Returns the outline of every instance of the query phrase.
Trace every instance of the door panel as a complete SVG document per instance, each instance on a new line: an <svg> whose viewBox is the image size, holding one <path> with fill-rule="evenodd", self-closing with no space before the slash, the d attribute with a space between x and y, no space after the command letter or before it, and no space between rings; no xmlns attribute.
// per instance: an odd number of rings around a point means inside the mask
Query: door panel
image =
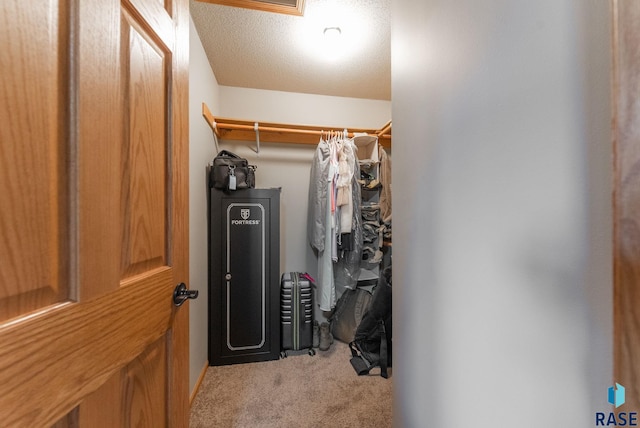
<svg viewBox="0 0 640 428"><path fill-rule="evenodd" d="M120 400L112 400L111 397L118 396L122 390L123 377L119 371L112 376L98 389L85 397L81 404L71 412L77 414L73 420L77 427L90 426L91 421L102 421L102 426L106 427L110 426L115 427L123 426L122 419L124 403Z"/></svg>
<svg viewBox="0 0 640 428"><path fill-rule="evenodd" d="M162 427L166 426L163 406L167 401L165 388L158 387L165 385L166 379L165 367L167 363L166 354L166 343L163 339L152 344L139 356L125 368L117 372L97 390L86 397L78 408L79 412L78 418L80 426L95 426L95 421L100 421L101 426L107 427L130 426L139 426ZM123 396L125 400L111 400L115 396Z"/></svg>
<svg viewBox="0 0 640 428"><path fill-rule="evenodd" d="M640 178L638 167L640 163L640 62L640 28L637 24L640 19L640 3L632 1L613 1L614 44L614 119L613 123L614 135L614 299L614 371L615 381L626 387L627 408L635 409L640 408L640 311L640 286L638 281L640 277Z"/></svg>
<svg viewBox="0 0 640 428"><path fill-rule="evenodd" d="M67 303L38 315L4 326L0 331L0 377L3 399L0 408L4 421L8 421L8 426L41 426L60 411L64 414L80 403L84 396L100 387L107 379L145 351L148 346L158 340L165 337L171 322L173 279L167 268L163 273L163 282L152 276L137 284L82 304ZM32 401L23 398L32 396ZM116 401L126 397L116 397Z"/></svg>
<svg viewBox="0 0 640 428"><path fill-rule="evenodd" d="M270 223L265 206L269 207L269 200L254 199L250 202L230 201L222 205L226 213L225 224L227 229L226 236L226 250L224 255L226 262L226 272L232 273L231 279L226 281L226 286L223 290L223 299L226 303L226 320L223 320L226 333L226 349L223 348L223 354L233 355L235 351L260 349L266 344L267 323L266 314L268 270L266 263L266 256L268 240L268 227ZM254 224L235 224L241 221L254 222ZM246 328L237 328L242 325Z"/></svg>
<svg viewBox="0 0 640 428"><path fill-rule="evenodd" d="M124 224L122 241L123 243L122 278L130 277L167 264L167 192L168 160L166 122L170 112L166 94L168 76L166 61L167 53L153 43L152 38L147 35L141 27L131 22L132 17L126 14L123 23L123 32L128 43L124 50L123 63L128 64L128 73L124 97L128 134L123 145L122 217Z"/></svg>
<svg viewBox="0 0 640 428"><path fill-rule="evenodd" d="M165 386L167 382L166 369L167 364L166 345L165 337L146 348L144 352L124 369L124 393L127 398L124 413L125 426L139 426L162 427L167 426L166 411L168 404L167 392Z"/></svg>
<svg viewBox="0 0 640 428"><path fill-rule="evenodd" d="M90 299L118 288L120 277L120 255L122 223L120 198L123 167L121 151L125 142L126 118L123 104L126 70L122 60L121 10L116 0L103 1L78 1L76 10L72 11L73 32L78 35L71 47L73 57L79 58L73 65L73 98L77 103L77 110L72 110L74 130L71 140L72 151L78 159L73 166L73 185L78 195L73 207L74 221L77 226L73 236L78 241L77 262L79 299Z"/></svg>
<svg viewBox="0 0 640 428"><path fill-rule="evenodd" d="M162 0L126 0L122 3L135 14L140 16L140 22L142 22L150 28L150 32L154 34L171 52L174 48L173 23L171 17L172 11L163 4ZM172 2L167 1L168 5Z"/></svg>
<svg viewBox="0 0 640 428"><path fill-rule="evenodd" d="M62 106L66 103L67 81L67 59L64 47L69 29L69 22L47 12L56 8L56 1L50 0L26 14L22 2L3 2L0 29L3 50L1 58L0 113L3 125L0 129L1 152L0 161L0 260L0 322L65 300L69 294L69 264L65 260L69 245L68 236L68 173L65 168L67 161L67 115ZM30 85L14 85L16 76L25 81L30 81ZM60 9L61 15L67 15L63 4ZM6 144L19 140L21 144Z"/></svg>
<svg viewBox="0 0 640 428"><path fill-rule="evenodd" d="M61 0L42 3L7 0L0 5L3 20L0 33L9 47L1 53L3 69L0 102L3 116L0 183L7 191L0 194L0 250L0 421L11 427L58 426L188 426L188 303L177 309L172 301L174 287L180 282L188 282L188 148L187 143L188 1L174 0L168 13L157 0L122 1L116 0Z"/></svg>

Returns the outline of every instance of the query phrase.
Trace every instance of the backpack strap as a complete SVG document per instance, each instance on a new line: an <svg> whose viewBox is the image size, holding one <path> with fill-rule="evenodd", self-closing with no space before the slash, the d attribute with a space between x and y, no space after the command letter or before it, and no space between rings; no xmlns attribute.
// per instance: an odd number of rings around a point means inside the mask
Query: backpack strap
<svg viewBox="0 0 640 428"><path fill-rule="evenodd" d="M349 343L349 347L351 351L352 355L352 357L356 357L359 355L355 345L355 341L353 341Z"/></svg>
<svg viewBox="0 0 640 428"><path fill-rule="evenodd" d="M349 345L352 355L350 362L352 366L358 375L359 376L365 375L369 373L371 367L367 361L361 356L358 353L355 342L350 342Z"/></svg>
<svg viewBox="0 0 640 428"><path fill-rule="evenodd" d="M379 362L381 370L381 376L386 379L388 378L387 366L388 362L387 337L385 325L384 320L380 319L379 321L380 339L380 357Z"/></svg>

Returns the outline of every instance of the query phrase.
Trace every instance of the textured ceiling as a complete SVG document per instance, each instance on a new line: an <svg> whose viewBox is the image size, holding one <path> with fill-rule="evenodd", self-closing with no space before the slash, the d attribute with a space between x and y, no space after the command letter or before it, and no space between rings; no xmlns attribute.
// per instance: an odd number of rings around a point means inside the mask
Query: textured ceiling
<svg viewBox="0 0 640 428"><path fill-rule="evenodd" d="M305 0L303 17L213 4L190 0L191 15L218 83L227 86L360 98L386 100L391 100L390 47L390 0ZM339 26L342 33L337 44L324 51L323 28Z"/></svg>

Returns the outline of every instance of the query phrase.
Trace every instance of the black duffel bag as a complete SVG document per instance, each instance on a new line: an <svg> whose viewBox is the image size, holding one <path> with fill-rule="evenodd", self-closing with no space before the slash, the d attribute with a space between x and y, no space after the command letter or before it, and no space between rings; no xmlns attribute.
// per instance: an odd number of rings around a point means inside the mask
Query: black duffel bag
<svg viewBox="0 0 640 428"><path fill-rule="evenodd" d="M219 189L227 191L239 189L255 188L255 165L249 165L247 159L241 157L227 150L221 150L214 159L212 168L210 172L210 186Z"/></svg>

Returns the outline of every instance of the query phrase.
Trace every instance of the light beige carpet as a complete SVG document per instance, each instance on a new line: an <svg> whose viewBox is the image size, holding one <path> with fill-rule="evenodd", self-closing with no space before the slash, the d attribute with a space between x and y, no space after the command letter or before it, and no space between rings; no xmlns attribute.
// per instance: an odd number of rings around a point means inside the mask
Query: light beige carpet
<svg viewBox="0 0 640 428"><path fill-rule="evenodd" d="M388 380L380 377L378 367L367 376L357 376L349 361L351 356L348 345L336 340L329 350L324 352L318 351L314 357L306 354L294 355L276 361L209 367L192 405L190 419L190 428L235 428L330 427L334 428L361 427L392 427L392 369Z"/></svg>

